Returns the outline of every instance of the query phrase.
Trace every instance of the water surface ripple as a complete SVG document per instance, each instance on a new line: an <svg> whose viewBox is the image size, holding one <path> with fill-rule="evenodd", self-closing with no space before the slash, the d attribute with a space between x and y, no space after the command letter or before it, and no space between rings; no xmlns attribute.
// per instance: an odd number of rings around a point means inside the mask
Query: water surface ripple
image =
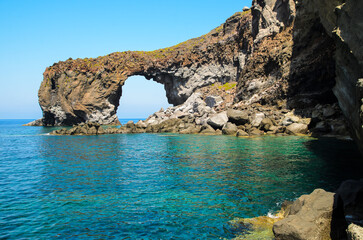
<svg viewBox="0 0 363 240"><path fill-rule="evenodd" d="M306 137L264 137L245 139L238 139L234 137L166 134L105 135L101 136L55 136L43 135L54 128L30 127L20 127L24 120L0 120L0 239L47 239L51 238L70 239L208 239L231 238L235 235L229 231L227 222L236 217L256 217L278 209L277 203L287 199L293 199L318 187L333 191L340 182L349 178L360 179L362 166L359 155L353 142L334 139L323 139L317 140Z"/></svg>

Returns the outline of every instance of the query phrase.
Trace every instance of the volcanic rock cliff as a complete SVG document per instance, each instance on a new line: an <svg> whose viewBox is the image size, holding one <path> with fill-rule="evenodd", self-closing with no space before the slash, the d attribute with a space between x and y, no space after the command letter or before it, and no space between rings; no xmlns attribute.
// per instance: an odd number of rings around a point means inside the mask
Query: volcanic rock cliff
<svg viewBox="0 0 363 240"><path fill-rule="evenodd" d="M128 77L135 75L141 75L160 83L164 84L168 102L175 105L183 103L198 88L218 82L236 81L238 67L236 67L239 48L240 38L249 39L251 15L248 11L247 13L237 13L231 17L222 25L209 33L198 38L192 39L172 47L149 52L137 51L117 52L106 56L93 59L79 59L60 62L48 67L44 73L44 79L39 90L39 102L43 112L42 125L69 125L88 121L103 124L118 123L116 112L122 92L122 87Z"/></svg>
<svg viewBox="0 0 363 240"><path fill-rule="evenodd" d="M46 126L61 125L70 125L83 122L92 122L102 124L118 124L116 113L122 91L122 86L129 76L140 75L164 85L169 103L176 105L182 104L195 92L217 83L221 84L237 81L237 89L234 94L234 108L244 107L256 104L275 106L292 110L304 117L312 117L311 109L318 104L338 103L342 111L349 121L352 135L363 148L362 110L363 64L362 43L363 37L363 16L359 11L363 5L361 0L314 0L301 1L283 0L254 0L251 10L236 13L223 24L207 34L171 47L150 52L134 51L112 53L107 56L89 59L71 59L56 63L44 71L44 78L39 90L39 101L44 117L35 123Z"/></svg>
<svg viewBox="0 0 363 240"><path fill-rule="evenodd" d="M252 10L252 35L254 39L253 50L245 66L239 75L236 100L246 104L257 102L264 104L271 104L280 99L284 99L287 108L303 109L321 103L331 103L338 101L340 108L350 123L351 133L363 150L362 105L363 48L361 44L363 37L363 15L359 10L363 6L363 2L358 0L347 1L343 0L288 1L280 0L254 0Z"/></svg>

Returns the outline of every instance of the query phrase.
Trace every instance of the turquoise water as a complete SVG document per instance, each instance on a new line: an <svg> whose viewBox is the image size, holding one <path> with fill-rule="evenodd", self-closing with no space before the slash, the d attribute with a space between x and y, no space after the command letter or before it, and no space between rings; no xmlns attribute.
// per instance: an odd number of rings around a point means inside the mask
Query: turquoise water
<svg viewBox="0 0 363 240"><path fill-rule="evenodd" d="M54 136L44 135L55 128L31 127L21 127L28 120L0 120L0 239L48 239L52 238L67 239L209 239L232 238L234 234L229 227L228 221L236 217L256 217L278 209L278 204L287 199L293 199L318 187L333 191L341 181L351 178L356 179L361 178L362 161L353 142L334 139L315 140L307 137L263 137L248 139L238 139L234 137L167 134L151 134L84 136Z"/></svg>

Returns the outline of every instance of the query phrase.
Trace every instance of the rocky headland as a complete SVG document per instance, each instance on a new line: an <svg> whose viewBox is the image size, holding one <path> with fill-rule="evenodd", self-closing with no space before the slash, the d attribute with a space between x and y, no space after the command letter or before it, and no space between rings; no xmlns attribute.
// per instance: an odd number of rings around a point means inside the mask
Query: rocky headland
<svg viewBox="0 0 363 240"><path fill-rule="evenodd" d="M212 128L219 133L224 128L235 129L223 132L230 134L237 128L242 134L253 135L268 133L288 134L300 124L301 133L310 133L326 135L347 135L347 131L362 146L362 124L360 78L362 74L362 52L359 43L363 37L358 26L362 19L361 14L355 9L362 3L356 0L348 3L341 1L304 1L254 0L251 8L235 14L224 23L203 36L189 40L172 47L149 52L137 51L117 52L99 58L70 59L56 63L46 69L39 91L39 103L43 112L43 118L28 124L47 126L69 126L89 122L104 125L119 124L116 112L122 92L122 87L129 76L140 75L164 85L168 101L175 106L153 114L136 129L127 129L119 132L162 132L166 129L163 125L177 124L188 115L187 124L193 124L193 132L178 126L170 131L183 133L198 132L198 128ZM239 123L225 115L234 112L242 111L248 120ZM211 122L218 116L223 118L224 127ZM254 122L256 116L264 121L262 125ZM264 128L267 121L271 128Z"/></svg>
<svg viewBox="0 0 363 240"><path fill-rule="evenodd" d="M252 7L235 14L224 23L203 36L186 41L175 46L150 52L138 51L116 52L103 57L84 59L70 59L56 63L45 70L38 95L44 117L29 124L45 126L75 126L71 129L56 130L53 134L87 135L99 134L161 132L212 134L222 134L240 136L249 136L269 134L286 135L295 134L331 135L352 136L363 152L363 46L362 15L363 0L308 0L304 1L282 0L253 0ZM284 215L284 219L272 224L276 239L359 239L363 217L361 213L362 191L361 182L345 186L335 194L317 190L310 195L299 198ZM104 128L100 125L119 125L116 113L122 93L122 87L129 76L140 75L164 85L168 101L174 106L155 113L145 120L137 123L130 122L122 126Z"/></svg>

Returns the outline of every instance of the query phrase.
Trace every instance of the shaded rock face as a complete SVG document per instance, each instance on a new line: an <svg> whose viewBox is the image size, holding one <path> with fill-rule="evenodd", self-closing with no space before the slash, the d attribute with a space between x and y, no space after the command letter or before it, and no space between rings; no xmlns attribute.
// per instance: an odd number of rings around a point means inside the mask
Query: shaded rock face
<svg viewBox="0 0 363 240"><path fill-rule="evenodd" d="M340 0L309 0L305 1L273 0L254 0L252 8L252 28L253 44L249 47L245 66L238 74L238 86L236 100L248 105L257 102L263 104L276 104L280 100L286 100L285 107L299 109L314 106L318 104L330 104L338 102L351 127L351 133L356 139L362 150L363 148L362 109L363 65L363 53L362 48L363 33L362 29L363 17L360 10L363 6L363 2L359 0L348 1Z"/></svg>
<svg viewBox="0 0 363 240"><path fill-rule="evenodd" d="M237 13L228 19L224 24L199 38L192 39L172 47L149 52L133 51L113 53L109 55L92 59L69 59L63 62L59 62L47 68L44 74L44 79L39 90L39 103L43 112L42 124L47 126L60 125L71 125L82 122L92 122L102 124L118 124L116 113L122 93L122 87L127 78L134 75L141 75L164 85L168 102L174 105L178 105L186 101L198 88L218 82L224 83L236 80L239 63L237 56L239 49L239 38L248 38L251 19L250 10L242 13Z"/></svg>
<svg viewBox="0 0 363 240"><path fill-rule="evenodd" d="M349 121L351 128L352 135L357 141L362 151L363 149L363 136L362 121L363 117L362 110L362 87L361 80L363 76L363 46L362 48L363 34L362 28L363 20L363 16L360 11L363 7L363 2L359 0L346 1L342 0L320 0L316 1L310 0L308 1L302 1L297 4L297 14L296 19L310 19L324 28L316 29L312 26L310 31L316 34L320 32L322 35L326 35L328 39L326 46L330 43L335 51L332 57L334 64L331 69L335 69L335 79L333 91L338 101L340 108ZM295 31L301 31L308 25L304 24L295 28Z"/></svg>
<svg viewBox="0 0 363 240"><path fill-rule="evenodd" d="M266 1L254 0L252 9L253 21L252 28L253 44L250 48L251 52L245 66L239 74L237 95L236 100L248 105L257 102L263 104L277 104L277 100L287 100L286 107L291 108L303 108L321 103L332 103L337 101L333 94L332 89L335 83L335 63L333 58L335 46L332 38L327 35L323 26L320 22L317 13L308 13L304 2L297 4L293 1L272 0Z"/></svg>
<svg viewBox="0 0 363 240"><path fill-rule="evenodd" d="M337 190L335 195L334 204L334 208L332 224L332 236L337 236L333 239L347 239L347 231L348 225L353 224L363 225L363 180L358 181L356 180L345 180L340 186Z"/></svg>

